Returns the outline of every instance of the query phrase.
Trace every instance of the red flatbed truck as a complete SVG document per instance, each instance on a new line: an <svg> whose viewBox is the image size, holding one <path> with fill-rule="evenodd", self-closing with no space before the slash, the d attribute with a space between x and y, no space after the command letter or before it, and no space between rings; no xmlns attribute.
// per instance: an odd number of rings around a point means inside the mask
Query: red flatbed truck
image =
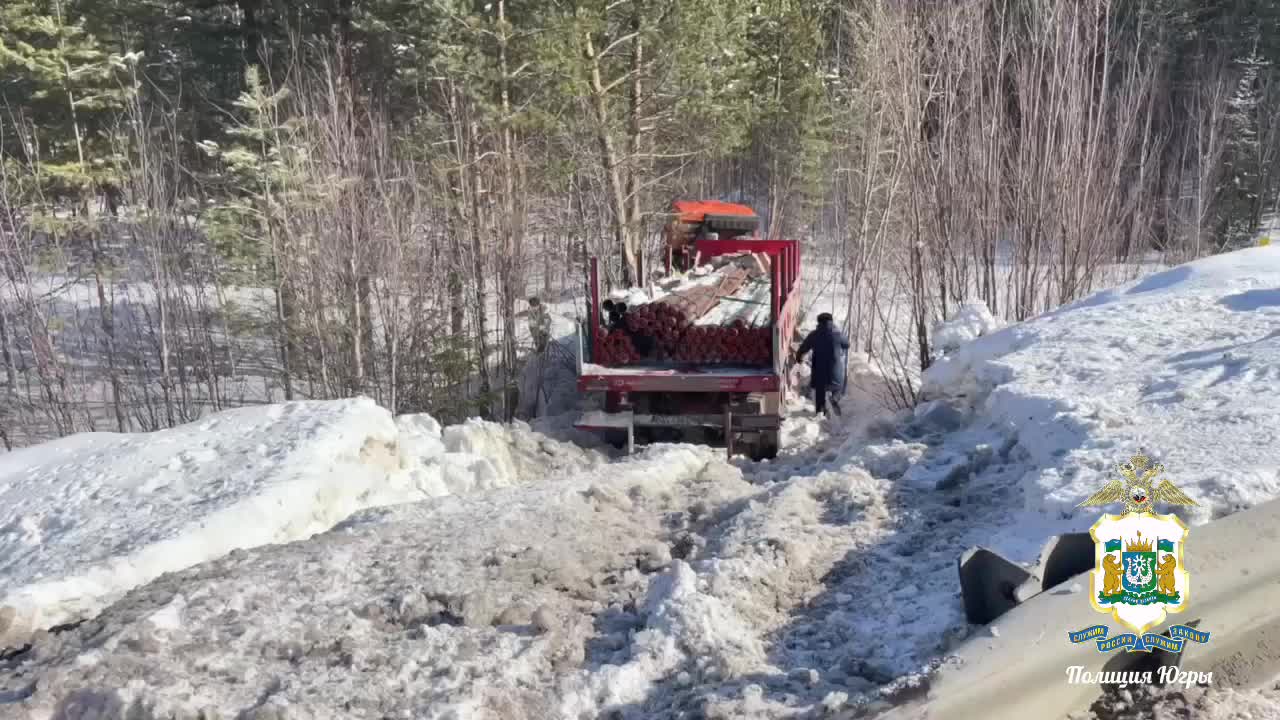
<svg viewBox="0 0 1280 720"><path fill-rule="evenodd" d="M780 431L789 390L787 380L794 355L793 348L801 320L800 246L797 240L730 239L697 239L695 252L700 259L745 252L769 255L770 281L771 365L756 367L706 366L672 363L607 367L594 363L591 354L596 333L602 333L600 278L597 258L590 258L590 315L587 328L579 327L578 386L581 393L604 393L604 410L584 413L575 424L578 428L602 431L617 445L625 444L629 452L637 441L695 442L726 447L731 457L739 449L755 459L773 458L779 449Z"/></svg>

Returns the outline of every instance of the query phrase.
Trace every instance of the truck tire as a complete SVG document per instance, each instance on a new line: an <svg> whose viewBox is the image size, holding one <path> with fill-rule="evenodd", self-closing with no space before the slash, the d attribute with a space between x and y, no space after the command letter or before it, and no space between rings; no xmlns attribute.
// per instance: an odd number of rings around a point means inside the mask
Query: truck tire
<svg viewBox="0 0 1280 720"><path fill-rule="evenodd" d="M771 460L776 458L779 448L780 441L779 432L775 430L762 432L759 439L753 448L752 459L756 461L765 460Z"/></svg>

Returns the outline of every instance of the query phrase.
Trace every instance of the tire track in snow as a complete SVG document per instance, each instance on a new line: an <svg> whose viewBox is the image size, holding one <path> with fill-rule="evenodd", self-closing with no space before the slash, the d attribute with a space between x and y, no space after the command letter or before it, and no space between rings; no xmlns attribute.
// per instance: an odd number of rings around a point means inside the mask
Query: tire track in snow
<svg viewBox="0 0 1280 720"><path fill-rule="evenodd" d="M919 432L924 442L907 442L899 438L869 442L859 437L824 437L800 454L766 464L741 464L749 479L767 487L761 496L709 536L704 554L693 565L711 595L728 603L767 648L766 656L726 668L708 668L693 659L661 683L645 702L619 709L620 717L856 717L888 707L924 687L925 678L968 633L958 590L956 559L971 544L990 544L991 532L1021 500L1017 476L1024 469L1010 454L1012 442L999 442L1000 450L985 449L979 440L1001 440L988 434Z"/></svg>

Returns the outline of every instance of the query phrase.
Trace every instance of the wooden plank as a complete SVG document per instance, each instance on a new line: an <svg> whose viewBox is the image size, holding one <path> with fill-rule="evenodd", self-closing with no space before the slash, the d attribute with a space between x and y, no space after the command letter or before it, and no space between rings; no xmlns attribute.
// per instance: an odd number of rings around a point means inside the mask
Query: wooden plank
<svg viewBox="0 0 1280 720"><path fill-rule="evenodd" d="M749 274L745 269L734 267L716 272L719 276L716 286L700 285L685 289L673 291L668 295L654 302L676 308L683 314L685 321L694 322L718 304L721 296L733 295L747 281ZM642 308L637 308L636 312L643 312Z"/></svg>

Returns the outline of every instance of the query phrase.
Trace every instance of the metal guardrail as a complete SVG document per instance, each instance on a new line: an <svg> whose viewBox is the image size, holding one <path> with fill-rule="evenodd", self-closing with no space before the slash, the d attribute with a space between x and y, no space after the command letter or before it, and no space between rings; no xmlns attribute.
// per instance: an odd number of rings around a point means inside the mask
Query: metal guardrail
<svg viewBox="0 0 1280 720"><path fill-rule="evenodd" d="M885 720L1023 720L1027 718L1054 719L1087 709L1102 693L1099 684L1070 684L1068 676L1071 667L1082 667L1085 672L1125 671L1140 663L1176 664L1183 671L1213 673L1213 686L1252 690L1280 675L1280 502L1280 498L1193 529L1185 548L1185 561L1192 580L1188 607L1151 631L1159 634L1176 623L1211 633L1208 644L1187 643L1178 657L1164 651L1100 653L1093 643L1072 644L1067 633L1098 624L1114 625L1090 606L1088 575L1078 575L1025 601L991 623L999 632L981 631L955 652L955 663L945 665L930 679L926 694L877 716Z"/></svg>

